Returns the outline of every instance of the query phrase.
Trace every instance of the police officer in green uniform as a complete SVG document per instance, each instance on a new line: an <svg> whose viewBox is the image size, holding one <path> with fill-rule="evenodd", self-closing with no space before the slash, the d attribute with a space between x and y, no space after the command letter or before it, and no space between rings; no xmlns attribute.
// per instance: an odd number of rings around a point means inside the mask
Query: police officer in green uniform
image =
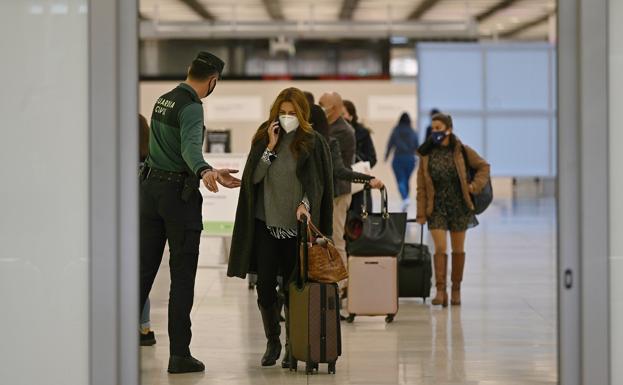
<svg viewBox="0 0 623 385"><path fill-rule="evenodd" d="M205 371L204 364L191 356L189 347L191 339L191 325L190 314L193 303L194 288L198 259L200 236L202 229L202 197L198 187L201 179L210 192L218 192L218 184L228 188L240 187L240 180L232 176L238 170L214 169L204 161L202 150L204 124L202 100L213 92L224 66L224 62L208 52L200 52L189 68L186 80L174 89L158 99L153 109L149 142L149 155L141 172L140 195L140 295L141 307L145 304L162 260L165 243L168 239L170 254L170 275L171 281L168 313L169 323L170 356L168 369L169 373L183 373Z"/></svg>

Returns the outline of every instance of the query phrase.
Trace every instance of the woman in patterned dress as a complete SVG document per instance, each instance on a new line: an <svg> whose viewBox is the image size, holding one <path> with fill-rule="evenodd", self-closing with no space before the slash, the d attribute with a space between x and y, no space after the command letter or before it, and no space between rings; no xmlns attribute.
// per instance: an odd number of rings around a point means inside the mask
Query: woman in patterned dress
<svg viewBox="0 0 623 385"><path fill-rule="evenodd" d="M478 194L485 186L490 176L490 166L476 151L461 142L453 133L452 116L440 113L432 117L432 136L417 150L421 160L417 180L417 222L423 225L427 222L435 244L434 266L437 292L432 304L437 305L448 306L448 297L446 286L448 257L447 252L447 238L450 233L452 253L452 267L451 278L452 284L451 305L460 305L461 301L460 290L463 274L465 259L464 244L467 230L479 224L474 214L474 205L470 194ZM476 171L472 181L468 181L468 167Z"/></svg>

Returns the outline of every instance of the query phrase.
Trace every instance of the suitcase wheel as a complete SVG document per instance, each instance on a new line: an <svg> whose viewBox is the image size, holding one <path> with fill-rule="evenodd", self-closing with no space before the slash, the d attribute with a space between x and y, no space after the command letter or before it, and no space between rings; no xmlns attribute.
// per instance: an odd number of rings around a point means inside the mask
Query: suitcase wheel
<svg viewBox="0 0 623 385"><path fill-rule="evenodd" d="M328 364L328 373L331 374L336 374L336 362L333 362Z"/></svg>
<svg viewBox="0 0 623 385"><path fill-rule="evenodd" d="M316 364L315 364L311 362L307 362L306 365L306 373L307 375L311 374L315 374L314 373L317 368Z"/></svg>
<svg viewBox="0 0 623 385"><path fill-rule="evenodd" d="M348 324L349 323L353 323L353 322L355 319L356 315L354 314L349 314L349 315L346 320Z"/></svg>
<svg viewBox="0 0 623 385"><path fill-rule="evenodd" d="M295 359L291 357L290 360L289 367L289 371L293 371L297 372L298 370L298 361Z"/></svg>
<svg viewBox="0 0 623 385"><path fill-rule="evenodd" d="M393 314L388 314L386 318L385 319L386 323L392 323L394 320L395 315Z"/></svg>

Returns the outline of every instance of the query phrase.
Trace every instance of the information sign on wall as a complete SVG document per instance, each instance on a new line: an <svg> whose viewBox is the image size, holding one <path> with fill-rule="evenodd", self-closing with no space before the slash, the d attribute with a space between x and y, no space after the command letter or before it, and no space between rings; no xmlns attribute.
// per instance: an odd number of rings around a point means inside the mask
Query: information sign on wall
<svg viewBox="0 0 623 385"><path fill-rule="evenodd" d="M217 122L252 122L256 123L262 119L264 110L262 106L262 98L259 96L212 96L204 102L205 116L206 121L210 123Z"/></svg>
<svg viewBox="0 0 623 385"><path fill-rule="evenodd" d="M377 96L368 96L368 119L376 121L397 121L402 113L405 112L410 113L411 119L415 119L417 106L415 95L381 95Z"/></svg>
<svg viewBox="0 0 623 385"><path fill-rule="evenodd" d="M232 189L226 188L220 185L218 193L212 193L201 183L200 189L203 199L202 213L204 226L204 232L209 235L231 235L233 228L237 206L239 193L240 188ZM247 154L211 154L205 153L204 158L212 167L220 169L225 168L239 170L237 177L241 178L243 169L247 158Z"/></svg>

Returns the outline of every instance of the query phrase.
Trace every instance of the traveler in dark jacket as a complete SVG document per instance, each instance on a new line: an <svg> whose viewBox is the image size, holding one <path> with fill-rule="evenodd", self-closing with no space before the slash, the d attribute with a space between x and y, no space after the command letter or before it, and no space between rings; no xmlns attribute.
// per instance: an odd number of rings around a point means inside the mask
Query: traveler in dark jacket
<svg viewBox="0 0 623 385"><path fill-rule="evenodd" d="M419 144L417 133L412 127L410 116L406 112L401 115L398 125L394 128L387 146L385 157L386 162L394 149L394 158L392 164L393 169L398 185L401 196L403 200L402 211L406 211L410 203L409 196L410 189L409 184L410 178L416 166L416 154Z"/></svg>
<svg viewBox="0 0 623 385"><path fill-rule="evenodd" d="M317 105L312 105L311 110L310 122L313 128L319 133L328 141L332 160L333 170L333 180L344 180L353 183L369 184L371 188L375 188L379 189L383 187L383 182L373 176L357 172L344 166L339 143L336 138L331 138L329 134L330 130L327 119L321 107Z"/></svg>
<svg viewBox="0 0 623 385"><path fill-rule="evenodd" d="M280 307L278 301L277 278L280 274L284 281L286 314L288 314L288 300L287 285L297 260L297 220L305 216L318 225L319 230L328 237L332 236L333 184L330 153L326 142L309 124L309 107L303 92L295 88L288 88L281 92L271 107L268 120L261 125L253 138L251 150L244 169L229 258L228 276L244 278L248 272L257 272L257 283L258 303L267 340L267 347L261 361L262 366L271 366L276 364L282 349L280 340L281 328L279 323ZM282 367L287 368L289 364L287 332L286 333L286 347ZM286 317L286 331L289 323Z"/></svg>
<svg viewBox="0 0 623 385"><path fill-rule="evenodd" d="M467 229L476 226L478 222L474 214L474 205L470 194L480 192L485 186L490 176L490 166L476 151L465 145L452 133L453 129L452 118L448 115L438 114L433 116L431 137L417 150L422 161L418 170L417 191L417 222L423 225L427 222L435 244L434 267L437 292L431 304L447 306L448 298L446 290L447 268L447 237L449 231L452 248L452 270L451 274L452 288L451 305L461 305L460 291L465 261L464 243ZM467 165L477 171L470 184L467 179ZM467 159L468 165L464 164Z"/></svg>
<svg viewBox="0 0 623 385"><path fill-rule="evenodd" d="M351 125L342 117L343 109L343 102L341 96L336 93L324 93L319 101L320 106L324 109L330 128L329 133L330 137L336 139L339 145L343 163L346 168L350 169L354 162L356 147L355 132ZM345 264L347 263L346 256L346 242L344 238L344 229L348 212L352 198L351 191L351 183L346 180L336 179L334 182L334 197L333 204L334 209L333 216L334 243L337 250L340 254ZM340 284L341 289L345 289L345 282Z"/></svg>
<svg viewBox="0 0 623 385"><path fill-rule="evenodd" d="M371 169L376 165L377 161L376 151L371 137L370 130L362 124L359 120L355 106L350 100L344 100L344 108L343 117L352 125L355 130L356 142L356 161L368 161L370 164ZM357 211L361 209L363 202L364 193L361 191L352 195L352 199L350 209ZM372 211L372 199L370 194L368 194L368 198L366 203L369 210Z"/></svg>
<svg viewBox="0 0 623 385"><path fill-rule="evenodd" d="M369 161L372 168L377 164L377 157L375 148L371 137L370 130L362 124L359 120L355 106L350 100L344 100L343 104L344 106L343 116L351 125L355 129L356 141L356 157L358 161Z"/></svg>

